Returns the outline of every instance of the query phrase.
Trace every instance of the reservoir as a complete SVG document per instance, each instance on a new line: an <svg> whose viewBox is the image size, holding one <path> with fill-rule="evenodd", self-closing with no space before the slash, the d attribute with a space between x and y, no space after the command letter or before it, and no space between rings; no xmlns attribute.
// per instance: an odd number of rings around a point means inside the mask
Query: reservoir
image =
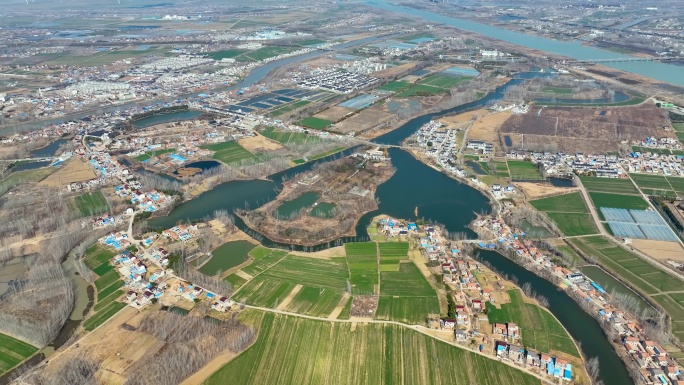
<svg viewBox="0 0 684 385"><path fill-rule="evenodd" d="M431 22L450 26L456 28L481 34L489 37L530 48L568 57L579 60L598 59L617 59L629 57L625 55L597 48L583 46L580 41L563 41L516 32L473 21L451 17L428 11L392 4L382 0L366 0L365 4L389 11L408 14L414 17L419 17ZM637 74L684 87L684 72L680 66L655 62L625 62L623 63L603 63L604 66Z"/></svg>

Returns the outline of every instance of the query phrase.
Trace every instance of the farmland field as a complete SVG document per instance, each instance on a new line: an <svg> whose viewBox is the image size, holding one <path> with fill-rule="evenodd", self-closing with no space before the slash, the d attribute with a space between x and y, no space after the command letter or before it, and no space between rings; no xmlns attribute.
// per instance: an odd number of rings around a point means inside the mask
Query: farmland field
<svg viewBox="0 0 684 385"><path fill-rule="evenodd" d="M469 81L472 78L464 76L458 77L439 74L433 74L423 79L418 82L419 84L437 87L445 89L449 89L455 86Z"/></svg>
<svg viewBox="0 0 684 385"><path fill-rule="evenodd" d="M411 86L411 83L404 82L400 81L395 81L388 83L378 88L380 90L392 92L398 92Z"/></svg>
<svg viewBox="0 0 684 385"><path fill-rule="evenodd" d="M115 282L119 279L119 274L117 271L111 270L99 278L95 280L94 284L98 290L99 291L109 286Z"/></svg>
<svg viewBox="0 0 684 385"><path fill-rule="evenodd" d="M299 144L319 142L321 140L317 137L308 135L304 133L300 132L276 131L274 127L269 127L260 132L264 136L270 139L278 142L284 144L292 143Z"/></svg>
<svg viewBox="0 0 684 385"><path fill-rule="evenodd" d="M242 271L253 276L263 271L276 264L280 260L287 255L287 252L280 250L273 250L262 247L257 247L248 254L255 259L251 264L243 268Z"/></svg>
<svg viewBox="0 0 684 385"><path fill-rule="evenodd" d="M582 184L586 189L587 191L594 192L620 193L621 194L638 194L638 191L629 179L604 178L600 177L580 177Z"/></svg>
<svg viewBox="0 0 684 385"><path fill-rule="evenodd" d="M574 192L530 201L530 202L538 211L553 212L578 213L589 213L588 209L585 204L580 192Z"/></svg>
<svg viewBox="0 0 684 385"><path fill-rule="evenodd" d="M675 321L684 319L684 304L674 299L679 298L677 293L664 294L661 292L680 291L683 283L675 277L651 265L637 256L621 248L607 239L599 236L594 237L576 238L570 241L586 254L593 257L608 270L648 296L664 308L673 320L672 327L673 332L680 338L684 338L684 323Z"/></svg>
<svg viewBox="0 0 684 385"><path fill-rule="evenodd" d="M105 262L93 269L93 272L99 276L102 276L108 272L114 269L114 268L109 262Z"/></svg>
<svg viewBox="0 0 684 385"><path fill-rule="evenodd" d="M594 221L590 214L570 213L566 213L546 212L550 219L551 218L562 233L567 236L571 236L597 234L598 232L595 226Z"/></svg>
<svg viewBox="0 0 684 385"><path fill-rule="evenodd" d="M228 164L240 163L244 161L256 162L258 159L255 155L243 148L240 144L234 141L225 142L200 146L202 148L215 152L212 158Z"/></svg>
<svg viewBox="0 0 684 385"><path fill-rule="evenodd" d="M412 324L424 324L428 314L440 314L440 309L436 293L413 262L405 262L400 264L399 271L388 272L382 270L380 280L380 296L375 318L397 321Z"/></svg>
<svg viewBox="0 0 684 385"><path fill-rule="evenodd" d="M125 303L119 302L112 302L103 309L99 311L89 318L83 323L83 327L88 331L92 331L96 328L104 323L110 318L122 309L127 306Z"/></svg>
<svg viewBox="0 0 684 385"><path fill-rule="evenodd" d="M326 317L332 312L343 297L343 292L330 289L323 289L316 287L303 287L286 308L287 311L321 317Z"/></svg>
<svg viewBox="0 0 684 385"><path fill-rule="evenodd" d="M319 288L326 288L341 291L345 291L349 274L348 270L343 258L338 258L334 261L288 255L273 266L259 275L259 278L275 281L284 282Z"/></svg>
<svg viewBox="0 0 684 385"><path fill-rule="evenodd" d="M82 216L91 216L107 212L109 210L109 206L101 190L96 192L83 194L74 198L74 203L76 207Z"/></svg>
<svg viewBox="0 0 684 385"><path fill-rule="evenodd" d="M123 287L124 283L122 280L116 280L110 285L106 287L101 290L98 289L97 298L98 301L102 300Z"/></svg>
<svg viewBox="0 0 684 385"><path fill-rule="evenodd" d="M633 195L626 195L596 192L590 192L589 194L594 205L597 209L602 207L630 209L645 210L649 208L648 204L644 199L639 196Z"/></svg>
<svg viewBox="0 0 684 385"><path fill-rule="evenodd" d="M335 123L329 120L320 118L312 117L307 117L297 123L298 125L315 129L319 130L323 130Z"/></svg>
<svg viewBox="0 0 684 385"><path fill-rule="evenodd" d="M346 149L346 147L337 147L333 149L325 152L313 155L309 157L308 158L309 161L312 161L320 159L336 153L342 151Z"/></svg>
<svg viewBox="0 0 684 385"><path fill-rule="evenodd" d="M377 244L373 242L363 242L359 243L348 243L344 244L347 257L347 262L350 273L350 282L352 286L352 294L376 294L376 286L379 282L378 277L378 269Z"/></svg>
<svg viewBox="0 0 684 385"><path fill-rule="evenodd" d="M349 297L343 309L340 313L338 317L338 319L349 319L351 315L351 306L353 301L353 297Z"/></svg>
<svg viewBox="0 0 684 385"><path fill-rule="evenodd" d="M45 167L32 170L20 171L12 173L7 177L0 181L0 196L3 195L12 188L22 183L35 182L41 181L51 174L58 170L56 167Z"/></svg>
<svg viewBox="0 0 684 385"><path fill-rule="evenodd" d="M530 162L524 161L517 161L509 160L508 162L507 160L510 178L514 179L523 180L541 180L543 179L539 171L535 165Z"/></svg>
<svg viewBox="0 0 684 385"><path fill-rule="evenodd" d="M512 302L501 305L501 309L496 309L492 304L487 304L489 323L503 323L514 322L519 326L523 345L544 352L558 351L566 353L576 357L580 357L579 353L575 345L562 326L549 312L533 304L525 303L522 295L519 290L516 289L507 291Z"/></svg>
<svg viewBox="0 0 684 385"><path fill-rule="evenodd" d="M255 306L274 308L294 289L295 284L280 282L274 282L260 277L256 277L241 287L239 291L231 297L236 301L249 304Z"/></svg>
<svg viewBox="0 0 684 385"><path fill-rule="evenodd" d="M207 53L209 57L215 60L221 60L225 58L234 58L243 54L247 52L249 52L249 50L243 49L226 49L228 50L224 50Z"/></svg>
<svg viewBox="0 0 684 385"><path fill-rule="evenodd" d="M469 385L474 383L497 384L536 385L539 380L519 370L402 327L394 325L366 324L333 323L265 313L260 327L258 338L254 345L214 373L206 380L206 385L237 383L246 385L276 383L281 385L300 384L373 384L436 384Z"/></svg>
<svg viewBox="0 0 684 385"><path fill-rule="evenodd" d="M37 348L29 344L6 335L0 333L0 375L1 375L8 371L23 361L37 352Z"/></svg>
<svg viewBox="0 0 684 385"><path fill-rule="evenodd" d="M116 300L123 295L123 290L119 290L121 289L115 291L111 294L101 300L98 300L97 304L95 305L93 309L97 312L101 310Z"/></svg>
<svg viewBox="0 0 684 385"><path fill-rule="evenodd" d="M247 280L235 274L232 274L225 278L224 277L224 281L229 282L232 286L234 290L238 289L247 282Z"/></svg>
<svg viewBox="0 0 684 385"><path fill-rule="evenodd" d="M447 92L448 90L443 88L431 86L420 84L416 84L407 89L404 90L396 95L396 97L426 96L435 95Z"/></svg>
<svg viewBox="0 0 684 385"><path fill-rule="evenodd" d="M379 243L378 246L381 260L390 257L402 257L399 259L404 259L407 257L409 245L405 242L388 242L386 243Z"/></svg>
<svg viewBox="0 0 684 385"><path fill-rule="evenodd" d="M667 190L672 190L672 187L665 176L656 175L640 174L630 174L630 176L634 181L640 188L645 188Z"/></svg>
<svg viewBox="0 0 684 385"><path fill-rule="evenodd" d="M214 276L213 275L222 273L247 261L249 252L256 247L255 245L247 241L242 240L238 241L228 242L213 250L211 259L202 265L199 271L206 275Z"/></svg>
<svg viewBox="0 0 684 385"><path fill-rule="evenodd" d="M107 262L116 255L116 253L98 244L95 244L86 250L85 261L86 265L91 269L98 267Z"/></svg>
<svg viewBox="0 0 684 385"><path fill-rule="evenodd" d="M668 181L672 187L680 196L684 195L684 178L682 177L667 177Z"/></svg>
<svg viewBox="0 0 684 385"><path fill-rule="evenodd" d="M276 117L286 113L290 112L306 105L310 103L310 101L306 100L301 100L294 102L274 109L270 111L269 115Z"/></svg>

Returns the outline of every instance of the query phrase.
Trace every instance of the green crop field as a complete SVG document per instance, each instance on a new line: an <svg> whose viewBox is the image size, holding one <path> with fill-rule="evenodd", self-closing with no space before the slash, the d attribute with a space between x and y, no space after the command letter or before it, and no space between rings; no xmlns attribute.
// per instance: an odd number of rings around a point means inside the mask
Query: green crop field
<svg viewBox="0 0 684 385"><path fill-rule="evenodd" d="M109 286L118 280L119 280L119 274L116 270L111 270L99 278L94 281L95 286L97 289L99 291Z"/></svg>
<svg viewBox="0 0 684 385"><path fill-rule="evenodd" d="M112 302L101 310L97 312L89 318L83 322L84 329L88 331L92 331L104 323L110 318L128 305L126 303L118 302Z"/></svg>
<svg viewBox="0 0 684 385"><path fill-rule="evenodd" d="M87 266L91 269L98 267L107 262L116 255L116 253L98 244L95 244L86 250L85 258L85 262Z"/></svg>
<svg viewBox="0 0 684 385"><path fill-rule="evenodd" d="M580 192L574 192L565 194L557 195L552 197L537 199L529 202L539 211L552 212L579 213L583 213L588 214L589 212L582 197Z"/></svg>
<svg viewBox="0 0 684 385"><path fill-rule="evenodd" d="M341 292L346 289L349 272L344 258L337 258L334 260L327 260L288 255L276 264L260 274L259 278L308 286L319 288L326 288L336 290Z"/></svg>
<svg viewBox="0 0 684 385"><path fill-rule="evenodd" d="M349 319L351 316L351 308L353 300L353 298L349 297L344 307L340 313L338 317L338 319Z"/></svg>
<svg viewBox="0 0 684 385"><path fill-rule="evenodd" d="M496 384L538 385L540 380L515 368L503 364L492 359L475 354L409 329L397 325L334 323L270 314L265 314L262 320L257 341L244 352L212 374L206 381L207 385L234 383L246 385L276 383L281 385L300 384L352 384L356 385L397 384L449 384L453 385Z"/></svg>
<svg viewBox="0 0 684 385"><path fill-rule="evenodd" d="M433 74L419 81L418 83L424 85L442 88L447 90L457 85L470 81L473 78L465 76L458 77L439 74Z"/></svg>
<svg viewBox="0 0 684 385"><path fill-rule="evenodd" d="M381 259L385 259L387 257L401 257L401 259L405 259L408 253L409 245L407 242L388 242L384 243L378 243L379 252Z"/></svg>
<svg viewBox="0 0 684 385"><path fill-rule="evenodd" d="M223 280L230 283L234 290L238 289L247 282L247 280L235 274L232 274L228 276Z"/></svg>
<svg viewBox="0 0 684 385"><path fill-rule="evenodd" d="M510 160L507 161L510 177L510 178L520 180L541 180L543 179L539 171L535 165L530 162L524 161L518 161Z"/></svg>
<svg viewBox="0 0 684 385"><path fill-rule="evenodd" d="M163 149L147 152L135 157L135 159L142 162L143 161L165 154L174 152L177 149L173 148L169 148L167 149Z"/></svg>
<svg viewBox="0 0 684 385"><path fill-rule="evenodd" d="M259 276L251 280L240 288L240 290L231 297L236 301L249 304L255 306L274 308L283 301L295 286L295 284L280 282L274 282Z"/></svg>
<svg viewBox="0 0 684 385"><path fill-rule="evenodd" d="M97 304L95 305L93 309L97 312L101 310L119 298L123 295L123 290L116 290L111 294L101 300L98 300Z"/></svg>
<svg viewBox="0 0 684 385"><path fill-rule="evenodd" d="M266 46L268 47L263 47L236 57L236 60L241 61L247 61L251 60L255 61L259 61L280 55L289 53L297 50L300 47L290 47L270 46Z"/></svg>
<svg viewBox="0 0 684 385"><path fill-rule="evenodd" d="M677 194L681 196L684 196L684 178L680 177L667 177L668 181Z"/></svg>
<svg viewBox="0 0 684 385"><path fill-rule="evenodd" d="M682 286L681 281L668 273L657 268L607 239L599 236L594 237L576 238L570 241L587 255L594 258L609 271L646 295L663 307L668 314L676 322L672 322L672 330L677 337L684 338L684 323L678 321L684 319L684 303L679 301L683 298L676 293L663 294L665 292L680 291Z"/></svg>
<svg viewBox="0 0 684 385"><path fill-rule="evenodd" d="M29 344L14 338L0 333L0 375L5 373L23 361L37 352L39 349Z"/></svg>
<svg viewBox="0 0 684 385"><path fill-rule="evenodd" d="M420 84L416 84L407 89L404 90L397 94L396 93L396 97L427 96L436 95L446 93L448 89Z"/></svg>
<svg viewBox="0 0 684 385"><path fill-rule="evenodd" d="M357 243L346 243L344 244L347 257L360 256L376 256L378 247L375 242L361 242Z"/></svg>
<svg viewBox="0 0 684 385"><path fill-rule="evenodd" d="M102 300L123 287L124 283L122 280L116 280L110 285L106 287L101 290L98 289L97 297L98 301Z"/></svg>
<svg viewBox="0 0 684 385"><path fill-rule="evenodd" d="M382 271L380 281L380 296L375 318L377 319L392 320L412 324L424 324L429 314L440 314L440 309L436 293L413 262L400 263L399 271Z"/></svg>
<svg viewBox="0 0 684 385"><path fill-rule="evenodd" d="M91 216L104 213L109 211L109 206L102 192L97 190L96 192L83 194L74 198L74 203L79 213L84 217Z"/></svg>
<svg viewBox="0 0 684 385"><path fill-rule="evenodd" d="M600 177L580 177L581 182L587 191L594 192L621 193L619 194L638 194L638 190L629 179L606 178Z"/></svg>
<svg viewBox="0 0 684 385"><path fill-rule="evenodd" d="M251 264L243 268L242 271L253 276L260 273L274 265L288 254L286 251L278 250L273 250L259 246L250 252L249 254L254 260Z"/></svg>
<svg viewBox="0 0 684 385"><path fill-rule="evenodd" d="M505 161L493 161L492 160L491 165L497 177L506 178L510 177L510 175L507 162Z"/></svg>
<svg viewBox="0 0 684 385"><path fill-rule="evenodd" d="M596 192L590 192L589 194L594 205L597 209L602 207L644 210L649 208L648 204L642 197L634 195L626 195L606 193Z"/></svg>
<svg viewBox="0 0 684 385"><path fill-rule="evenodd" d="M202 265L199 271L206 275L212 276L216 274L220 274L243 263L248 260L250 251L255 248L254 244L247 241L242 240L236 241L228 242L213 250L211 259Z"/></svg>
<svg viewBox="0 0 684 385"><path fill-rule="evenodd" d="M57 167L45 167L43 168L14 172L4 179L0 181L0 196L4 195L8 191L12 188L22 183L37 182L45 178L57 170Z"/></svg>
<svg viewBox="0 0 684 385"><path fill-rule="evenodd" d="M684 132L684 123L677 123L673 122L672 125L675 131L680 132Z"/></svg>
<svg viewBox="0 0 684 385"><path fill-rule="evenodd" d="M111 271L115 268L108 262L105 262L93 269L94 273L101 277L110 271Z"/></svg>
<svg viewBox="0 0 684 385"><path fill-rule="evenodd" d="M215 152L213 158L227 164L241 163L245 161L253 163L257 162L258 158L253 154L244 148L236 141L229 141L225 142L200 146L202 148Z"/></svg>
<svg viewBox="0 0 684 385"><path fill-rule="evenodd" d="M334 122L329 120L320 118L312 117L308 117L303 119L296 124L314 129L320 130L324 130L331 126Z"/></svg>
<svg viewBox="0 0 684 385"><path fill-rule="evenodd" d="M335 308L339 303L343 296L343 292L336 290L304 286L288 305L285 310L287 311L319 317L327 317Z"/></svg>
<svg viewBox="0 0 684 385"><path fill-rule="evenodd" d="M556 94L561 95L568 95L573 93L573 92L572 88L562 87L556 87L551 86L547 87L544 87L540 90L543 92Z"/></svg>
<svg viewBox="0 0 684 385"><path fill-rule="evenodd" d="M645 188L665 190L672 190L672 187L665 176L656 175L640 174L630 174L631 179L632 178L639 188Z"/></svg>
<svg viewBox="0 0 684 385"><path fill-rule="evenodd" d="M310 161L314 161L342 151L346 149L346 147L336 147L334 149L308 157L309 162Z"/></svg>
<svg viewBox="0 0 684 385"><path fill-rule="evenodd" d="M393 92L398 92L407 88L411 86L411 83L400 81L395 81L388 83L378 88L379 90Z"/></svg>
<svg viewBox="0 0 684 385"><path fill-rule="evenodd" d="M295 110L306 105L310 103L310 101L306 100L301 100L294 102L281 106L270 111L269 114L274 117L276 117Z"/></svg>
<svg viewBox="0 0 684 385"><path fill-rule="evenodd" d="M280 131L276 131L274 127L269 127L260 132L265 137L283 144L289 144L287 143L296 144L312 143L321 142L320 138L313 136L308 135L304 133L298 132Z"/></svg>
<svg viewBox="0 0 684 385"><path fill-rule="evenodd" d="M296 41L295 43L302 46L309 46L318 45L326 42L325 40L317 39L310 39L308 40Z"/></svg>
<svg viewBox="0 0 684 385"><path fill-rule="evenodd" d="M555 351L566 353L579 358L580 355L572 340L565 331L561 324L547 311L533 304L525 303L522 295L519 290L516 289L507 291L512 302L505 304L501 304L501 309L497 309L492 305L488 303L487 306L488 311L487 315L490 323L503 323L514 322L519 326L523 345L526 347L549 353Z"/></svg>
<svg viewBox="0 0 684 385"><path fill-rule="evenodd" d="M590 214L570 213L563 213L547 212L547 214L554 222L558 228L564 235L569 236L596 234L598 233L593 219Z"/></svg>

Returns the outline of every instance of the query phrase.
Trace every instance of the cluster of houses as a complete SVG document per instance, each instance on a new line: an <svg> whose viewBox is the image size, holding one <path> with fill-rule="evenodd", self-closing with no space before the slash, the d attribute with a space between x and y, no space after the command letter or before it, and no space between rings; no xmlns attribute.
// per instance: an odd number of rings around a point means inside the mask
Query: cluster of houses
<svg viewBox="0 0 684 385"><path fill-rule="evenodd" d="M369 87L379 82L377 78L372 77L352 72L348 72L335 69L318 69L313 71L308 75L297 79L297 85L302 88L309 89L320 89L344 94Z"/></svg>
<svg viewBox="0 0 684 385"><path fill-rule="evenodd" d="M492 155L494 148L493 144L485 141L477 140L469 140L466 145L466 148L476 151L484 155Z"/></svg>
<svg viewBox="0 0 684 385"><path fill-rule="evenodd" d="M636 320L627 313L608 303L606 291L598 284L582 274L577 272L573 272L553 262L552 257L545 254L530 241L521 239L525 234L519 230L513 231L498 219L480 219L475 225L487 228L499 237L499 247L506 249L512 249L523 258L534 261L540 268L544 268L564 281L572 292L592 306L596 311L599 318L621 336L624 348L640 371L643 383L649 385L663 384L668 385L679 385L684 384L684 376L681 369L668 353L659 345L644 336L643 329Z"/></svg>
<svg viewBox="0 0 684 385"><path fill-rule="evenodd" d="M443 166L453 160L453 156L456 149L456 135L457 131L453 129L445 129L443 124L437 121L431 121L420 127L416 135L416 141L418 146L424 149L425 153L430 156L436 158L439 163Z"/></svg>
<svg viewBox="0 0 684 385"><path fill-rule="evenodd" d="M507 158L520 160L530 158L536 165L541 165L544 171L544 175L550 177L565 177L575 174L588 174L603 177L608 177L617 178L626 175L620 163L620 158L615 155L596 155L590 154L586 155L579 152L574 154L556 153L547 153L512 151L506 155Z"/></svg>
<svg viewBox="0 0 684 385"><path fill-rule="evenodd" d="M132 245L128 238L128 234L117 231L115 231L99 239L98 241L100 244L112 247L117 250L122 251L120 250L125 250Z"/></svg>
<svg viewBox="0 0 684 385"><path fill-rule="evenodd" d="M501 359L505 360L509 360L517 364L526 366L539 368L541 372L546 374L555 378L561 378L566 381L572 381L572 365L565 359L554 357L546 353L541 353L531 349L526 349L521 346L502 341L496 341L495 346L496 356Z"/></svg>
<svg viewBox="0 0 684 385"><path fill-rule="evenodd" d="M129 183L121 185L115 186L115 194L129 201L137 207L139 211L148 212L153 212L169 205L173 202L173 196L168 196L162 192L154 190L147 192L141 192L142 185L137 181L130 181Z"/></svg>
<svg viewBox="0 0 684 385"><path fill-rule="evenodd" d="M164 230L162 233L163 236L172 241L179 241L184 242L193 238L193 234L196 234L197 230L197 225L186 226L182 225L178 225L173 227L169 229Z"/></svg>
<svg viewBox="0 0 684 385"><path fill-rule="evenodd" d="M133 307L140 308L153 301L161 297L164 293L166 286L162 281L166 274L165 270L159 269L148 270L148 265L138 256L132 252L128 251L122 251L121 253L113 257L112 260L115 267L124 280L124 286L127 290L125 300Z"/></svg>
<svg viewBox="0 0 684 385"><path fill-rule="evenodd" d="M416 232L418 231L418 226L413 222L405 222L389 217L380 220L381 231L385 234L389 236L394 237L402 235L408 235L409 231Z"/></svg>

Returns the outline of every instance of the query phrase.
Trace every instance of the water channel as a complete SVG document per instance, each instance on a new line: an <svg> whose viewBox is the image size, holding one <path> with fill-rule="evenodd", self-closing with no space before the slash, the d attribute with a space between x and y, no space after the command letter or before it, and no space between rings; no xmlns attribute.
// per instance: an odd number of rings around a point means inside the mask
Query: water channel
<svg viewBox="0 0 684 385"><path fill-rule="evenodd" d="M378 210L365 214L359 221L356 228L357 237L340 238L341 242L368 240L366 229L372 217L381 214L413 220L421 218L441 223L451 232L461 232L471 239L476 236L467 226L480 212L487 213L491 210L488 198L478 191L420 162L402 149L390 148L389 153L396 171L390 179L378 187L376 194L380 201ZM522 282L530 282L534 291L548 298L551 304L550 310L568 330L574 339L581 342L581 349L587 358L600 357L600 378L607 385L623 385L632 383L624 364L615 353L597 321L583 311L576 302L549 282L536 276L498 253L486 252L483 256L498 270L517 277ZM283 177L310 170L314 163L310 162L273 175L267 180L254 180L226 182L190 201L183 203L171 212L169 216L150 220L151 227L171 227L181 220L198 220L211 215L215 210L224 209L230 212L237 208L255 208L275 198L282 184ZM436 113L428 114L412 119L397 129L375 139L376 143L399 144L433 118L448 114L455 114L484 106L490 101L500 100L506 87L520 82L524 79L544 75L537 73L523 73L480 100ZM268 247L293 247L263 238L262 243ZM236 224L239 228L254 233L240 219L236 217ZM333 245L329 242L313 249L321 249ZM346 150L342 155L347 155L353 150ZM327 156L322 162L333 159Z"/></svg>

